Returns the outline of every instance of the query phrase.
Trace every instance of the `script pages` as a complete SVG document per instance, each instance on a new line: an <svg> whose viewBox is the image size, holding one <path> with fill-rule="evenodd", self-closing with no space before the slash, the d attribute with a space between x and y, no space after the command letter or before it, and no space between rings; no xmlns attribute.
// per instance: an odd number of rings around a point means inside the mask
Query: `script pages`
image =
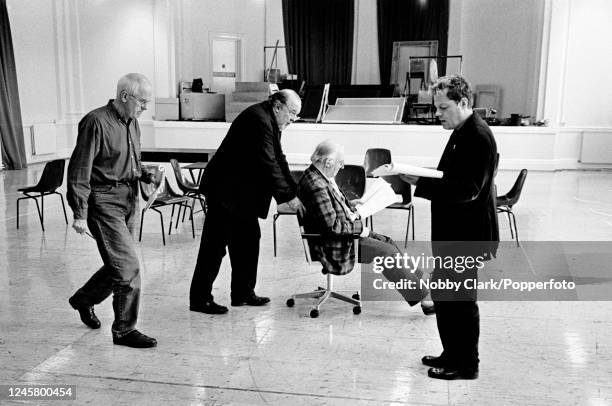
<svg viewBox="0 0 612 406"><path fill-rule="evenodd" d="M401 196L396 194L395 193L388 182L380 178L377 178L370 182L363 195L359 200L363 203L356 207L357 212L360 214L361 218L366 218L394 203L403 201L402 200Z"/></svg>
<svg viewBox="0 0 612 406"><path fill-rule="evenodd" d="M372 173L373 176L386 176L402 174L415 176L419 177L442 178L443 176L443 172L437 170L415 166L401 163L392 163L383 165L373 170Z"/></svg>

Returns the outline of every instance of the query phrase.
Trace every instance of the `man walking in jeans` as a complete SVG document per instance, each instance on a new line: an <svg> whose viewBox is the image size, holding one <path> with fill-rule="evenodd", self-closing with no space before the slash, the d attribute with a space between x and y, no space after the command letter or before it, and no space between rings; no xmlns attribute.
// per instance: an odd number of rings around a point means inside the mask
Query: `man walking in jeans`
<svg viewBox="0 0 612 406"><path fill-rule="evenodd" d="M140 130L137 119L146 108L152 97L152 85L144 75L130 72L119 80L115 99L109 101L107 105L91 111L79 122L77 143L71 157L68 169L68 184L67 197L74 214L73 228L80 234L87 233L88 228L95 239L104 264L69 300L70 305L79 312L81 320L89 327L95 329L100 328L100 322L94 312L93 306L99 304L112 293L115 318L112 327L113 342L118 345L140 348L156 347L156 339L146 336L135 329L138 313L141 282L139 264L132 237L137 206L138 179L143 178L149 181L149 176L143 176L140 159Z"/></svg>

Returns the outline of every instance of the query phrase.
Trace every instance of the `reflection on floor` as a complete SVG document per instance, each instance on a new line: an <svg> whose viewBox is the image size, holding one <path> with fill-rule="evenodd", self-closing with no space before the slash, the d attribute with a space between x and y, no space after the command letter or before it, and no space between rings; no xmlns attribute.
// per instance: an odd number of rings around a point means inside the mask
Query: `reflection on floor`
<svg viewBox="0 0 612 406"><path fill-rule="evenodd" d="M77 404L113 405L160 404L271 404L292 405L339 404L486 405L577 404L612 405L612 302L481 302L481 367L479 380L446 382L429 379L419 360L423 354L439 354L440 348L434 317L427 317L402 302L366 302L362 314L355 317L346 303L328 304L316 320L308 316L310 307L303 302L290 309L284 303L292 292L307 291L324 281L317 267L305 263L294 217L279 219L279 256L272 258L271 219L261 221L262 235L257 293L272 297L271 304L263 308L232 308L226 316L210 316L187 311L187 294L202 229L202 213L196 214L197 238L193 240L188 222L183 223L163 247L159 233L159 219L147 215L142 243L136 244L142 261L143 289L139 329L159 339L158 349L137 350L113 346L110 334L112 311L110 299L96 308L104 327L92 331L82 325L66 300L100 263L93 239L79 236L64 224L59 203L52 198L45 203L46 233L42 233L32 202L24 203L20 230L15 229L16 188L38 179L42 166L33 166L26 171L0 172L0 203L2 232L0 243L0 384L25 384L36 383L76 385ZM612 174L608 172L530 172L520 203L515 207L520 235L523 240L609 240L612 230ZM405 213L390 210L376 217L376 230L401 240L405 230ZM428 202L416 199L416 239L427 239L429 232ZM229 303L229 263L225 261L213 293L221 304ZM500 193L510 189L517 172L499 172L497 183ZM337 280L337 284L355 288L359 283L359 271ZM510 239L506 221L500 221L502 238Z"/></svg>

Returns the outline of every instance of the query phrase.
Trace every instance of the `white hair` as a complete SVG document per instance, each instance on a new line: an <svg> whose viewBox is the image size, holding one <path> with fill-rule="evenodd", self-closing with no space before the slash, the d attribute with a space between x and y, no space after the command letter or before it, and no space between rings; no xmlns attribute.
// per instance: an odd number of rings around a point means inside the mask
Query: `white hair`
<svg viewBox="0 0 612 406"><path fill-rule="evenodd" d="M151 93L152 87L151 82L147 78L147 77L139 73L128 73L119 79L117 86L117 99L119 99L122 91L126 91L129 95L141 95L143 91Z"/></svg>
<svg viewBox="0 0 612 406"><path fill-rule="evenodd" d="M338 154L344 154L344 148L338 144L328 139L318 144L315 150L311 156L311 162L314 164L321 162L328 158L334 158L338 156Z"/></svg>

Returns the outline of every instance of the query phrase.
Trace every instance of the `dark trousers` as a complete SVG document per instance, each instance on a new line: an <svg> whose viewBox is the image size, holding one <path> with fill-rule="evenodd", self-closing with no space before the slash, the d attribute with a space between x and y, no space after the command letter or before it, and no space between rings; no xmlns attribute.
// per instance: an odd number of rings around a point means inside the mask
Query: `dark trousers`
<svg viewBox="0 0 612 406"><path fill-rule="evenodd" d="M135 329L139 309L140 283L139 261L134 247L133 236L137 207L136 186L121 184L117 186L93 186L88 204L88 227L95 239L104 264L73 296L75 302L80 305L92 306L100 303L113 293L113 306L115 319L112 326L112 333L114 337L122 337Z"/></svg>
<svg viewBox="0 0 612 406"><path fill-rule="evenodd" d="M478 343L479 339L479 310L477 302L477 291L460 288L458 291L440 290L434 288L431 292L435 307L438 331L443 348L442 358L452 367L466 371L478 370L479 361ZM477 269L457 271L453 269L440 269L436 268L432 275L431 281L449 280L461 284L462 288L465 280L477 279ZM467 255L475 257L480 254L471 252L469 243L457 243L452 246L445 246L441 247L439 243L432 243L434 254L441 257L458 257Z"/></svg>
<svg viewBox="0 0 612 406"><path fill-rule="evenodd" d="M439 333L443 348L442 358L446 360L450 366L454 367L461 370L477 370L479 362L478 344L479 338L479 309L476 301L438 301L434 300L437 324Z"/></svg>
<svg viewBox="0 0 612 406"><path fill-rule="evenodd" d="M256 283L260 237L260 230L257 215L246 216L231 212L218 203L214 198L207 196L207 210L200 247L190 289L190 304L196 305L213 300L212 289L213 284L218 274L222 260L228 250L232 269L231 280L231 298L236 299L245 297L254 293Z"/></svg>
<svg viewBox="0 0 612 406"><path fill-rule="evenodd" d="M369 237L363 237L359 239L359 263L371 263L376 256L390 257L394 257L397 253L401 253L401 251L390 237L372 232ZM393 267L383 269L382 275L388 280L394 282L398 282L403 279L412 281L420 288L415 289L398 289L398 291L410 306L414 306L427 296L429 292L425 287L420 287L420 281L424 275L420 269L416 269L414 273L406 269L393 266Z"/></svg>

